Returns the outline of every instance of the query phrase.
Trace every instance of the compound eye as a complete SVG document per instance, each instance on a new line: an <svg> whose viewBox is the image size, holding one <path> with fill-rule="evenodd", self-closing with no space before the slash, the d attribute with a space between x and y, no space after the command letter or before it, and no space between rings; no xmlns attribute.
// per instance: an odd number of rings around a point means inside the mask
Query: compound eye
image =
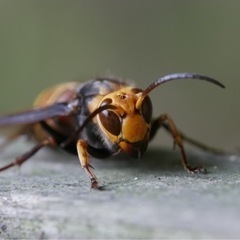
<svg viewBox="0 0 240 240"><path fill-rule="evenodd" d="M121 130L121 121L118 115L112 110L105 110L99 113L99 118L101 122L101 123L106 130L112 134L116 136L117 136L120 134ZM101 104L101 106L109 105L113 102L112 101L110 98L106 98Z"/></svg>
<svg viewBox="0 0 240 240"><path fill-rule="evenodd" d="M121 130L121 122L119 116L113 111L109 110L105 110L100 113L99 112L99 116L101 123L106 130L112 134L116 136L118 136L120 134Z"/></svg>
<svg viewBox="0 0 240 240"><path fill-rule="evenodd" d="M147 123L150 123L152 118L152 103L149 97L147 97L149 96L145 97L142 103L141 110L142 114L144 118Z"/></svg>

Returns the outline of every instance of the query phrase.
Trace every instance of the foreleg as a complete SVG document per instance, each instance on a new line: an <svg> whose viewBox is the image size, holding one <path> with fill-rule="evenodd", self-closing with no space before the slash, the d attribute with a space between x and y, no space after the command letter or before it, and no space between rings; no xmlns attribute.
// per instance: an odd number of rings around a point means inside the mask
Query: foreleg
<svg viewBox="0 0 240 240"><path fill-rule="evenodd" d="M87 150L88 145L87 142L81 139L77 141L77 150L80 163L83 169L85 170L91 181L91 188L95 189L99 189L99 184L97 178L94 173L92 169L93 169L89 162L89 158Z"/></svg>
<svg viewBox="0 0 240 240"><path fill-rule="evenodd" d="M182 163L185 169L190 173L206 173L206 169L201 166L193 167L190 166L188 162L187 157L185 152L183 143L183 139L181 135L178 131L173 120L166 114L162 114L164 115L160 115L157 119L153 121L152 126L150 133L150 140L153 138L159 128L163 126L164 128L168 130L168 131L172 136L174 140L174 146L177 145L180 149L181 153L181 157Z"/></svg>

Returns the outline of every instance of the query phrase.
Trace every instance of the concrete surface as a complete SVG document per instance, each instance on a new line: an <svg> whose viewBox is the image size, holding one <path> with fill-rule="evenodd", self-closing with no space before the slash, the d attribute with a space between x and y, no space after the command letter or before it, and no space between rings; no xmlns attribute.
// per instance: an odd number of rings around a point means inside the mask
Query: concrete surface
<svg viewBox="0 0 240 240"><path fill-rule="evenodd" d="M49 149L43 150L19 169L15 167L0 174L0 239L127 239L157 239L162 238L166 239L193 238L203 239L240 238L240 157L219 157L193 149L188 149L188 153L191 163L203 165L207 167L209 173L205 175L189 175L183 169L179 159L179 152L175 150L162 148L149 148L142 160L134 160L121 156L105 161L96 160L92 161L96 174L101 182L105 187L104 191L89 190L89 181L76 158L60 151L55 152ZM1 165L8 162L32 145L21 141L13 145L1 154Z"/></svg>

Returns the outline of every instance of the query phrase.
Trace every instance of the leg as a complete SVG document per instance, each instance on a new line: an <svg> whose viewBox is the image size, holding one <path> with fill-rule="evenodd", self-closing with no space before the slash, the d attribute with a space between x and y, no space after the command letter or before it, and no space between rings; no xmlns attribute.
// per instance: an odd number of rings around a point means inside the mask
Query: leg
<svg viewBox="0 0 240 240"><path fill-rule="evenodd" d="M216 148L214 147L209 146L194 139L186 135L182 132L179 129L178 132L182 139L190 144L203 150L209 152L213 154L222 155L230 155L237 154L234 152L225 150ZM169 127L168 124L164 123L162 125L168 132L172 132L171 131ZM154 136L156 132L157 131L154 131Z"/></svg>
<svg viewBox="0 0 240 240"><path fill-rule="evenodd" d="M182 136L180 135L172 119L166 114L162 115L160 115L152 124L152 128L150 134L150 140L153 138L158 129L162 126L164 126L172 136L174 140L174 147L176 144L180 148L182 159L182 163L185 169L190 173L206 173L206 169L200 166L196 167L191 167L188 163L185 151L184 149Z"/></svg>
<svg viewBox="0 0 240 240"><path fill-rule="evenodd" d="M86 141L82 140L78 140L77 144L76 148L77 147L78 156L80 161L80 163L83 169L85 170L89 177L91 181L91 188L96 189L100 188L96 177L92 169L93 168L89 163L89 159L87 151L87 146L88 146Z"/></svg>
<svg viewBox="0 0 240 240"><path fill-rule="evenodd" d="M190 144L203 150L214 154L221 155L231 155L235 153L228 151L212 147L198 141L189 137L180 131L178 131L184 141L188 142ZM168 131L170 131L169 126L168 128L167 124L164 124L163 127Z"/></svg>
<svg viewBox="0 0 240 240"><path fill-rule="evenodd" d="M55 145L54 140L51 138L48 139L38 144L32 148L32 149L21 156L16 158L16 160L15 161L0 168L0 172L12 167L16 165L20 166L21 165L37 152L43 147L49 145Z"/></svg>

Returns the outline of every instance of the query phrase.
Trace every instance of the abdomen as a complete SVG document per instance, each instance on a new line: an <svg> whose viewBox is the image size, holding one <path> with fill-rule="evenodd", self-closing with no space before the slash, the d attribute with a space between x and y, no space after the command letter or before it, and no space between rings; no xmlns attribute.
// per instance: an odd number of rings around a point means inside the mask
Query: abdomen
<svg viewBox="0 0 240 240"><path fill-rule="evenodd" d="M77 82L72 82L68 83L65 83L59 84L47 89L40 93L34 102L33 106L36 107L45 107L51 105L55 103L64 102L68 102L74 99L77 95L77 90L79 83ZM47 125L57 132L63 135L67 138L69 134L71 134L74 130L77 123L77 120L75 116L68 116L64 117L59 117L48 119L45 121ZM34 136L37 140L42 141L49 137L49 133L42 127L41 123L37 123L33 125L33 134Z"/></svg>

